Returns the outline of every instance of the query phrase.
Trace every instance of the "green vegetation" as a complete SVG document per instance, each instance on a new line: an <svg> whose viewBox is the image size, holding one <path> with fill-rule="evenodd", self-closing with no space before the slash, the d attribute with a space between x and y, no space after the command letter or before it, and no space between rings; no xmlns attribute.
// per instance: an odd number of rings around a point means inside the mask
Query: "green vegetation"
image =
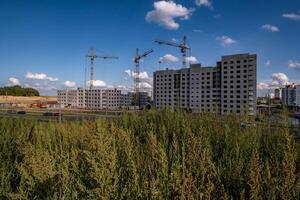
<svg viewBox="0 0 300 200"><path fill-rule="evenodd" d="M39 123L35 121L0 118L0 185L0 199L206 199L300 199L300 149L287 128L264 125L241 126L239 118L232 116L222 120L217 116L213 115L197 116L191 114L179 113L151 111L142 116L135 114L124 114L121 118L109 120L101 120L84 122L46 123Z"/></svg>
<svg viewBox="0 0 300 200"><path fill-rule="evenodd" d="M10 87L6 87L0 88L0 95L17 96L39 96L39 92L35 89L31 88L23 88L20 86L12 86Z"/></svg>

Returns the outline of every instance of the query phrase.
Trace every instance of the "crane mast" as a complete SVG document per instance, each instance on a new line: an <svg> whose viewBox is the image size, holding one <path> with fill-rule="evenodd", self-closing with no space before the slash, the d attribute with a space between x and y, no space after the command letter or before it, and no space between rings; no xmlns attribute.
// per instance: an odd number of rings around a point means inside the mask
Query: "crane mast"
<svg viewBox="0 0 300 200"><path fill-rule="evenodd" d="M106 59L118 59L118 57L114 56L99 56L94 54L94 50L92 47L90 50L90 55L85 56L89 58L90 58L90 80L89 84L90 90L92 90L94 86L94 64L95 58Z"/></svg>
<svg viewBox="0 0 300 200"><path fill-rule="evenodd" d="M156 43L161 44L167 45L179 48L182 54L182 62L184 69L186 66L187 62L186 57L187 59L187 50L188 50L192 49L187 45L187 38L185 35L183 38L183 42L180 44L170 41L156 40L155 41Z"/></svg>
<svg viewBox="0 0 300 200"><path fill-rule="evenodd" d="M134 59L135 65L135 74L134 78L135 86L135 106L140 106L140 100L139 96L140 92L140 63L141 59L147 56L154 51L152 49L147 51L141 55L140 56L139 50L137 47L136 51L136 55Z"/></svg>
<svg viewBox="0 0 300 200"><path fill-rule="evenodd" d="M89 58L90 56L90 90L94 89L93 88L94 76L94 58L95 60L94 50L95 49L91 48Z"/></svg>

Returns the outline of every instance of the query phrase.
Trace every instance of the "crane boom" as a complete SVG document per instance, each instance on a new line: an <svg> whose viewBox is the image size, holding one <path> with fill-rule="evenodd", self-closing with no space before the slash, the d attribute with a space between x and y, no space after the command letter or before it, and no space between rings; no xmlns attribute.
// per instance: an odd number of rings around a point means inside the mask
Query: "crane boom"
<svg viewBox="0 0 300 200"><path fill-rule="evenodd" d="M151 53L154 52L152 48L151 50L149 50L139 57L141 57L141 58L145 57Z"/></svg>
<svg viewBox="0 0 300 200"><path fill-rule="evenodd" d="M117 59L120 57L114 56L95 56L95 58L109 59Z"/></svg>
<svg viewBox="0 0 300 200"><path fill-rule="evenodd" d="M170 41L156 40L154 41L157 43L161 45L162 44L171 46L175 47L180 48L180 50L182 54L183 60L182 59L183 67L186 67L186 55L187 57L186 53L188 49L189 50L191 49L187 44L187 39L185 35L183 38L183 42L180 44Z"/></svg>
<svg viewBox="0 0 300 200"><path fill-rule="evenodd" d="M118 59L118 57L114 56L99 56L94 54L94 50L92 47L90 50L90 55L85 56L89 58L90 58L90 63L91 61L90 66L90 90L93 89L94 75L94 62L95 58L106 59Z"/></svg>
<svg viewBox="0 0 300 200"><path fill-rule="evenodd" d="M159 44L163 44L176 47L181 47L181 45L174 42L168 41L159 40L155 40L155 42Z"/></svg>

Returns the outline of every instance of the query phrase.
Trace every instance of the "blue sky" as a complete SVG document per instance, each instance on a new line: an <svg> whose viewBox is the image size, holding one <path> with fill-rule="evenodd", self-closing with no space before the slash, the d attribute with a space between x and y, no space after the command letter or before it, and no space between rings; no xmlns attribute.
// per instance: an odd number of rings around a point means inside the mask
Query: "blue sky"
<svg viewBox="0 0 300 200"><path fill-rule="evenodd" d="M177 68L181 67L181 55L178 49L167 46L160 46L153 41L158 38L168 40L180 40L185 34L188 38L188 42L192 49L192 57L205 66L214 66L217 60L223 55L241 53L256 53L258 57L258 86L260 95L270 88L300 80L300 0L254 0L250 1L242 0L188 0L164 1L140 0L76 0L72 1L60 0L0 0L0 85L19 84L26 86L36 87L45 95L53 95L57 89L80 86L84 84L84 74L85 56L91 47L95 48L96 54L120 56L119 60L97 60L95 64L95 77L99 86L132 88L134 75L130 70L134 70L133 58L137 47L144 51L153 48L155 52L150 55L141 63L142 79L145 83L145 88L150 88L153 71L168 67ZM157 61L167 53L175 57L166 56L160 67Z"/></svg>

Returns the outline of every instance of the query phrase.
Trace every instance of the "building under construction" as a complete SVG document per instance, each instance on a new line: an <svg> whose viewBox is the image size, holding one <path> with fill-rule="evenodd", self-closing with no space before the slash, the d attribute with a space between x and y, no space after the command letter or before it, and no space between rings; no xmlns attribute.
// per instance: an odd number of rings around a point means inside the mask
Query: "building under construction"
<svg viewBox="0 0 300 200"><path fill-rule="evenodd" d="M78 108L99 109L116 109L120 107L121 105L121 91L116 89L97 89L85 90L81 88L77 88L79 89L67 90L59 90L58 93L58 103L63 106L66 107Z"/></svg>
<svg viewBox="0 0 300 200"><path fill-rule="evenodd" d="M135 105L135 96L136 96L134 92L128 92L127 94L123 94L121 90L117 89L91 89L85 90L81 88L76 89L68 90L58 90L58 102L61 106L71 108L91 109L96 110L111 110L128 109ZM139 92L139 107L144 108L148 103L148 92Z"/></svg>

